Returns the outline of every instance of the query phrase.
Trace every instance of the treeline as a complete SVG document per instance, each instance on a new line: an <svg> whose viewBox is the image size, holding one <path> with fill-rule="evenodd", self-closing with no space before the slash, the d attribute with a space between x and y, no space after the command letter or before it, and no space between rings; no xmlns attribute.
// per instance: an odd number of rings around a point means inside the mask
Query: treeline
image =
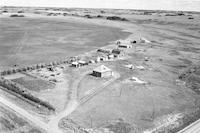
<svg viewBox="0 0 200 133"><path fill-rule="evenodd" d="M25 98L31 101L44 107L47 108L52 111L55 111L55 108L47 102L43 101L42 100L38 98L33 96L26 88L16 83L6 79L2 78L0 78L0 86L1 86L7 89L8 90L20 95L21 96L24 98Z"/></svg>
<svg viewBox="0 0 200 133"><path fill-rule="evenodd" d="M9 16L11 17L26 17L23 15L13 14L11 15Z"/></svg>
<svg viewBox="0 0 200 133"><path fill-rule="evenodd" d="M70 63L73 59L75 57L70 57L69 59L61 61L56 61L48 63L43 63L30 66L27 66L18 68L14 68L7 70L5 70L0 73L2 77L3 76L14 74L20 72L25 72L33 70L36 70L41 68L50 67L56 66L62 64Z"/></svg>

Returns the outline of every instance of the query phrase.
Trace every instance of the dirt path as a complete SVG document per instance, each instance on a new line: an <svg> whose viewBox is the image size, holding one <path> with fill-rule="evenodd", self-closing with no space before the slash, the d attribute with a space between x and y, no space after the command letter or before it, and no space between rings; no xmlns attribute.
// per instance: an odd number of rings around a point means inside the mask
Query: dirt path
<svg viewBox="0 0 200 133"><path fill-rule="evenodd" d="M89 94L88 94L82 98L80 99L79 104L83 104L94 97L96 95L99 93L106 87L112 83L118 78L121 76L117 73L114 73L113 77L115 77L106 82L101 86L96 88L94 88L90 90L89 89Z"/></svg>
<svg viewBox="0 0 200 133"><path fill-rule="evenodd" d="M55 129L59 130L58 125L60 120L65 117L72 113L78 106L79 104L77 101L77 94L78 88L78 84L85 76L85 75L89 73L89 71L87 71L83 74L77 79L76 80L72 86L71 89L72 92L70 96L70 100L64 110L55 116L51 118L48 124L50 126L54 128Z"/></svg>

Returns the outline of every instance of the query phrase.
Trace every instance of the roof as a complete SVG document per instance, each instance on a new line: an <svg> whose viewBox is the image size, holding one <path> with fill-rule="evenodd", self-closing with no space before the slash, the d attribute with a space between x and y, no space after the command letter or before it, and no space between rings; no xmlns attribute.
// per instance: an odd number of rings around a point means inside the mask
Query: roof
<svg viewBox="0 0 200 133"><path fill-rule="evenodd" d="M112 53L118 54L121 54L122 50L118 49L114 49L113 48Z"/></svg>
<svg viewBox="0 0 200 133"><path fill-rule="evenodd" d="M124 43L120 44L118 45L120 46L131 46L131 44L127 44Z"/></svg>
<svg viewBox="0 0 200 133"><path fill-rule="evenodd" d="M103 73L101 72L104 72L113 71L111 69L103 65L102 65L98 67L93 70L94 71Z"/></svg>
<svg viewBox="0 0 200 133"><path fill-rule="evenodd" d="M78 62L72 62L72 65L78 65Z"/></svg>
<svg viewBox="0 0 200 133"><path fill-rule="evenodd" d="M78 63L83 64L85 64L87 62L80 60L79 59Z"/></svg>

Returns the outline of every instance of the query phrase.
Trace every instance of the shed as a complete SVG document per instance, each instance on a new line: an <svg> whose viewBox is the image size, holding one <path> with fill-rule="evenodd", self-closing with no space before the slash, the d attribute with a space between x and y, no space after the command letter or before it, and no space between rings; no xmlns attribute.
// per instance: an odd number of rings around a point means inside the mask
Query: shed
<svg viewBox="0 0 200 133"><path fill-rule="evenodd" d="M79 63L77 62L73 62L71 63L73 67L79 67Z"/></svg>
<svg viewBox="0 0 200 133"><path fill-rule="evenodd" d="M109 54L108 57L109 59L113 59L114 57L114 55L113 54Z"/></svg>
<svg viewBox="0 0 200 133"><path fill-rule="evenodd" d="M80 60L78 62L80 66L82 66L87 65L86 61Z"/></svg>
<svg viewBox="0 0 200 133"><path fill-rule="evenodd" d="M128 44L126 44L122 43L124 44L119 44L118 47L123 48L132 48L132 45Z"/></svg>
<svg viewBox="0 0 200 133"><path fill-rule="evenodd" d="M111 69L103 65L102 65L98 67L93 70L93 75L97 77L109 77L113 75L113 73Z"/></svg>

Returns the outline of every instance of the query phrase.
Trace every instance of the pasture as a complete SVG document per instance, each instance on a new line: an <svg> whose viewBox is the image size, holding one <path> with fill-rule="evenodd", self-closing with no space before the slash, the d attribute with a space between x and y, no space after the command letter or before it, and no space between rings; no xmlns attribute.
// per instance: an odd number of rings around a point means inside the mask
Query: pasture
<svg viewBox="0 0 200 133"><path fill-rule="evenodd" d="M75 56L92 50L106 45L111 41L114 41L120 38L124 38L130 34L122 31L120 29L102 26L98 26L93 24L86 24L79 22L68 22L67 20L48 18L38 18L34 17L20 18L14 18L5 17L1 18L0 29L1 30L0 37L0 69L8 69L8 67L12 67L15 65L23 66L28 65L44 62L48 62L60 59L63 59L70 56Z"/></svg>

